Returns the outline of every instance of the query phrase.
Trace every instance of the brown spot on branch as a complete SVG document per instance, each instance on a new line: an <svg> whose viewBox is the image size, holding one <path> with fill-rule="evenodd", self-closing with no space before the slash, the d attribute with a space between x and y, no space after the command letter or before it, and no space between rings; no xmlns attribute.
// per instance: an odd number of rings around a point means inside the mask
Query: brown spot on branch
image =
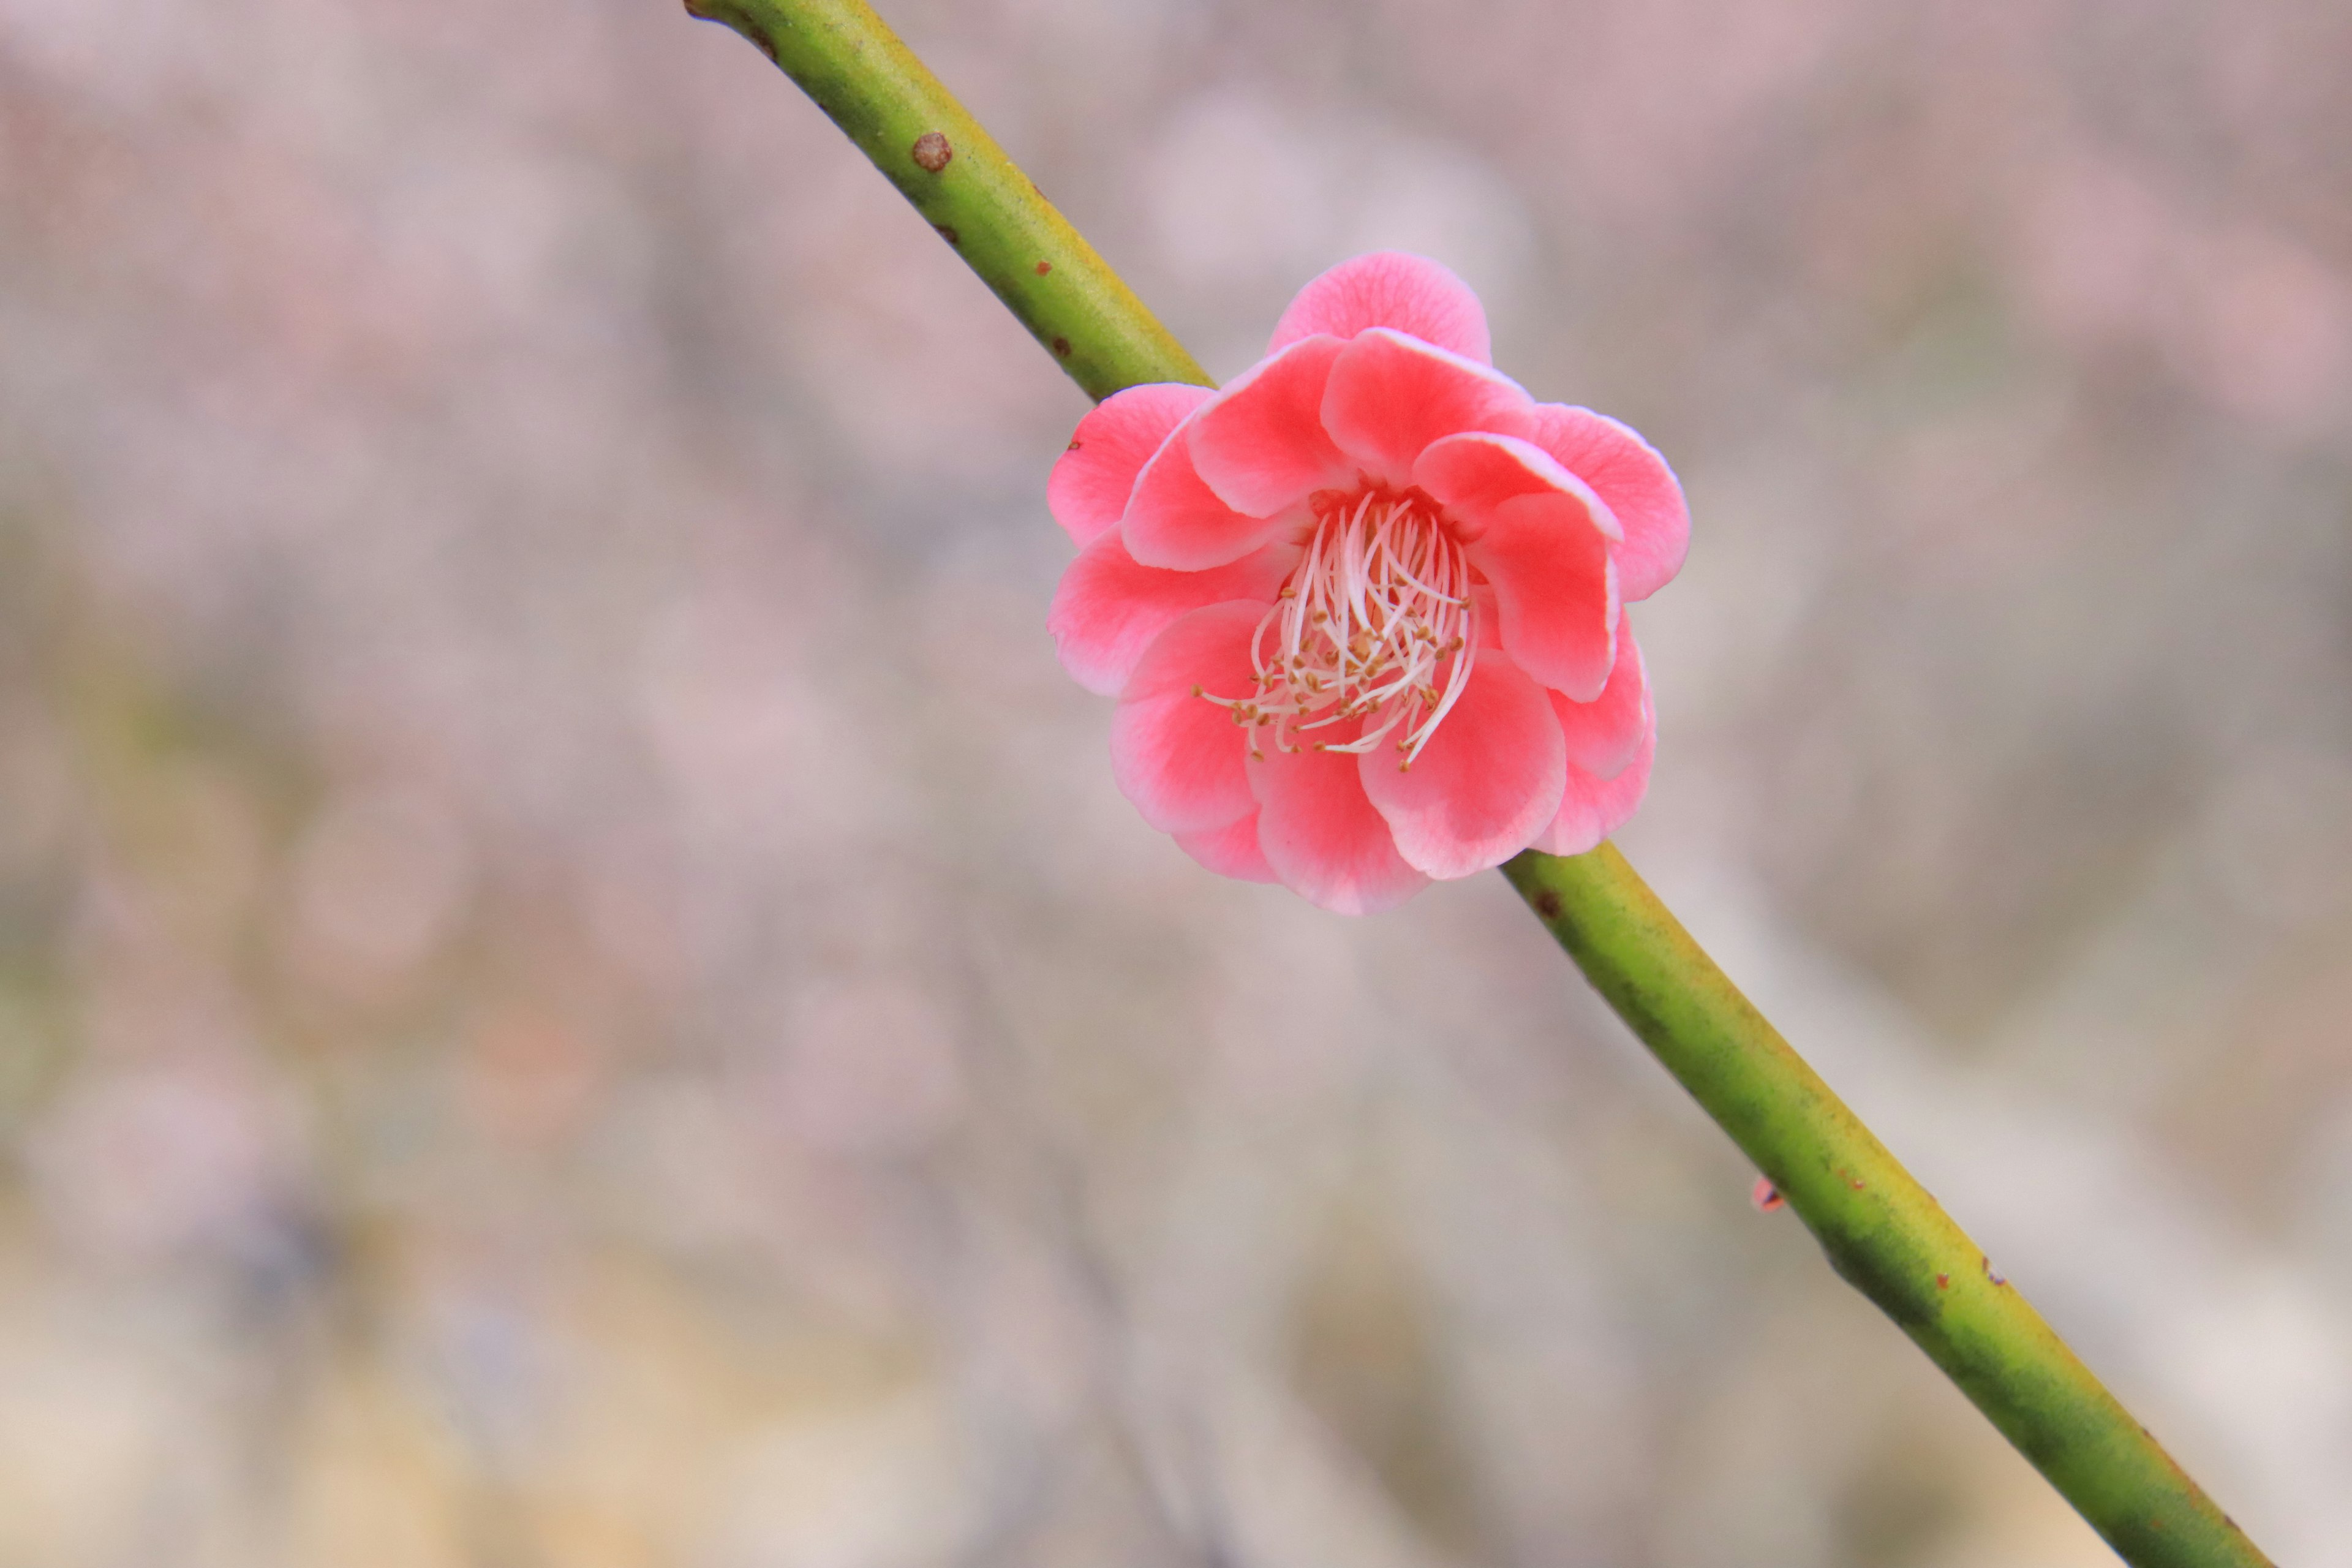
<svg viewBox="0 0 2352 1568"><path fill-rule="evenodd" d="M930 173L937 174L944 170L953 157L953 150L947 137L939 132L926 132L917 139L911 148L911 157L919 166Z"/></svg>

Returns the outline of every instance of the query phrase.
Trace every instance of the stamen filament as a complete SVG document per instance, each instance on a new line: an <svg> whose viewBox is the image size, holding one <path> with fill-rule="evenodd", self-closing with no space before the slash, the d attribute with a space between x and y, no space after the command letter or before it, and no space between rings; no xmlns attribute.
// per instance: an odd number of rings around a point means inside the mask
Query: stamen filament
<svg viewBox="0 0 2352 1568"><path fill-rule="evenodd" d="M1371 752L1402 728L1400 767L1409 768L1463 693L1475 661L1477 638L1469 563L1425 497L1370 489L1322 511L1303 560L1258 625L1251 642L1255 689L1245 697L1199 696L1232 710L1236 723L1249 727L1253 755L1263 757L1257 731L1270 725L1277 750L1300 751L1296 736L1362 719L1363 730L1353 741L1318 742L1315 749L1360 754Z"/></svg>

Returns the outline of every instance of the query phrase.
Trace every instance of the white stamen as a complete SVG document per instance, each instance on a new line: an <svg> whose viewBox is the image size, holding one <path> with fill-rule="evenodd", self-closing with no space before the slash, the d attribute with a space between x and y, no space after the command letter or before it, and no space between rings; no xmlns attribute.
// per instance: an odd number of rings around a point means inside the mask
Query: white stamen
<svg viewBox="0 0 2352 1568"><path fill-rule="evenodd" d="M1256 689L1244 698L1195 693L1234 711L1236 722L1250 727L1254 753L1259 727L1271 724L1277 750L1297 752L1296 734L1361 717L1363 730L1352 742L1316 744L1316 751L1369 752L1401 728L1402 768L1409 768L1465 689L1478 646L1470 574L1462 546L1449 535L1424 496L1368 490L1321 515L1304 558L1258 626L1252 642Z"/></svg>

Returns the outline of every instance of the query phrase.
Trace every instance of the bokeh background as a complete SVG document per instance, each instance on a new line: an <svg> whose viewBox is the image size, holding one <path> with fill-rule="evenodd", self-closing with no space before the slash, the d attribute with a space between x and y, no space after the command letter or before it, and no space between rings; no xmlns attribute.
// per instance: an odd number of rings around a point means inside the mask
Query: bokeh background
<svg viewBox="0 0 2352 1568"><path fill-rule="evenodd" d="M1895 1332L1833 1279L1792 1218L1749 1208L1750 1171L1622 1033L1492 876L1356 922L1199 871L1118 798L1104 756L1108 710L1060 676L1042 621L1066 551L1041 487L1085 401L836 133L744 42L656 0L0 0L0 1564L30 1568L701 1568L2073 1565L2105 1551ZM1656 786L1622 843L1725 962L2137 1409L2282 1562L2352 1564L2352 37L2337 0L1593 0L1371 4L904 0L888 14L1215 372L1239 370L1307 276L1376 245L1440 256L1484 291L1506 371L1639 424L1680 467L1698 520L1688 571L1638 615L1662 712Z"/></svg>

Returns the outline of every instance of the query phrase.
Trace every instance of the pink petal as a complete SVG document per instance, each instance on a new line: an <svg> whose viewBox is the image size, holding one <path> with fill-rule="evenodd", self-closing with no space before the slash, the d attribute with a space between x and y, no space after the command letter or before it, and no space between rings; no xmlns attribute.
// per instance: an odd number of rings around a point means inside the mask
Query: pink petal
<svg viewBox="0 0 2352 1568"><path fill-rule="evenodd" d="M1569 764L1600 780L1612 779L1626 767L1654 727L1654 716L1643 666L1626 618L1621 614L1617 636L1615 665L1601 695L1591 702L1579 702L1546 689L1563 731Z"/></svg>
<svg viewBox="0 0 2352 1568"><path fill-rule="evenodd" d="M1061 579L1046 622L1059 658L1069 674L1088 689L1107 696L1122 690L1151 641L1181 616L1207 605L1244 599L1270 605L1300 556L1300 547L1286 542L1269 545L1224 565L1200 572L1181 572L1139 565L1129 552L1121 532L1116 529L1097 536L1070 564Z"/></svg>
<svg viewBox="0 0 2352 1568"><path fill-rule="evenodd" d="M1603 781L1571 766L1559 815L1533 841L1530 847L1550 855L1568 856L1588 853L1631 817L1647 789L1655 747L1654 727L1647 728L1632 761L1612 778Z"/></svg>
<svg viewBox="0 0 2352 1568"><path fill-rule="evenodd" d="M1567 776L1561 730L1544 689L1497 653L1476 658L1462 695L1409 769L1401 769L1399 752L1387 744L1359 758L1363 790L1392 830L1398 852L1408 863L1434 879L1456 879L1496 866L1519 851L1558 814Z"/></svg>
<svg viewBox="0 0 2352 1568"><path fill-rule="evenodd" d="M1394 907L1426 885L1428 879L1401 858L1389 826L1366 795L1354 754L1307 750L1293 752L1267 750L1262 761L1253 756L1246 763L1251 786L1260 805L1259 844L1268 864L1281 882L1316 904L1340 913L1362 914Z"/></svg>
<svg viewBox="0 0 2352 1568"><path fill-rule="evenodd" d="M1511 436L1473 432L1444 437L1427 447L1414 462L1412 481L1439 501L1461 538L1473 541L1484 533L1489 514L1504 501L1532 494L1560 493L1578 499L1602 533L1613 542L1622 536L1616 519L1587 485L1537 445Z"/></svg>
<svg viewBox="0 0 2352 1568"><path fill-rule="evenodd" d="M1474 291L1448 268L1424 258L1393 251L1361 256L1336 266L1307 284L1279 320L1268 349L1271 353L1311 334L1327 334L1345 340L1371 326L1391 328L1485 364L1491 363L1491 340L1483 308Z"/></svg>
<svg viewBox="0 0 2352 1568"><path fill-rule="evenodd" d="M1532 428L1534 403L1521 387L1488 366L1385 328L1367 329L1346 345L1331 370L1321 410L1322 423L1339 447L1376 479L1400 488L1409 483L1414 462L1432 442L1463 431L1486 431L1517 436Z"/></svg>
<svg viewBox="0 0 2352 1568"><path fill-rule="evenodd" d="M1565 491L1544 491L1505 500L1487 512L1486 531L1466 547L1468 560L1495 587L1501 643L1515 663L1539 682L1581 702L1599 697L1615 662L1614 637L1619 605L1611 546L1585 500Z"/></svg>
<svg viewBox="0 0 2352 1568"><path fill-rule="evenodd" d="M1658 453L1640 435L1620 422L1580 407L1547 404L1535 406L1536 427L1530 438L1591 487L1618 519L1625 540L1617 552L1622 597L1631 601L1647 597L1672 578L1682 565L1687 550L1690 522L1686 502L1677 478Z"/></svg>
<svg viewBox="0 0 2352 1568"><path fill-rule="evenodd" d="M1249 732L1234 721L1231 711L1197 694L1240 696L1256 691L1249 643L1266 609L1261 603L1242 601L1193 611L1172 624L1150 646L1122 695L1112 724L1112 759L1116 784L1153 827L1171 833L1191 834L1223 827L1255 809L1249 779L1243 767Z"/></svg>
<svg viewBox="0 0 2352 1568"><path fill-rule="evenodd" d="M1150 384L1126 388L1105 400L1081 420L1065 453L1054 465L1047 487L1047 503L1054 517L1081 546L1119 521L1141 468L1184 416L1213 395L1213 389L1179 384Z"/></svg>
<svg viewBox="0 0 2352 1568"><path fill-rule="evenodd" d="M1207 868L1226 876L1246 880L1270 883L1279 881L1258 846L1259 812L1252 811L1248 816L1226 826L1196 833L1180 833L1173 836L1177 845Z"/></svg>
<svg viewBox="0 0 2352 1568"><path fill-rule="evenodd" d="M1475 620L1475 642L1479 648L1501 649L1500 617L1494 589L1491 583L1474 582L1469 592Z"/></svg>
<svg viewBox="0 0 2352 1568"><path fill-rule="evenodd" d="M1351 482L1356 469L1322 428L1320 410L1331 366L1345 345L1337 338L1317 336L1302 339L1256 365L1216 394L1186 427L1194 468L1211 490L1234 510L1249 516L1271 516L1303 501L1312 491Z"/></svg>
<svg viewBox="0 0 2352 1568"><path fill-rule="evenodd" d="M1197 571L1229 563L1269 542L1287 526L1283 521L1245 516L1224 504L1202 481L1193 465L1184 426L1180 426L1144 465L1128 501L1122 529L1130 553L1144 564L1182 571Z"/></svg>

